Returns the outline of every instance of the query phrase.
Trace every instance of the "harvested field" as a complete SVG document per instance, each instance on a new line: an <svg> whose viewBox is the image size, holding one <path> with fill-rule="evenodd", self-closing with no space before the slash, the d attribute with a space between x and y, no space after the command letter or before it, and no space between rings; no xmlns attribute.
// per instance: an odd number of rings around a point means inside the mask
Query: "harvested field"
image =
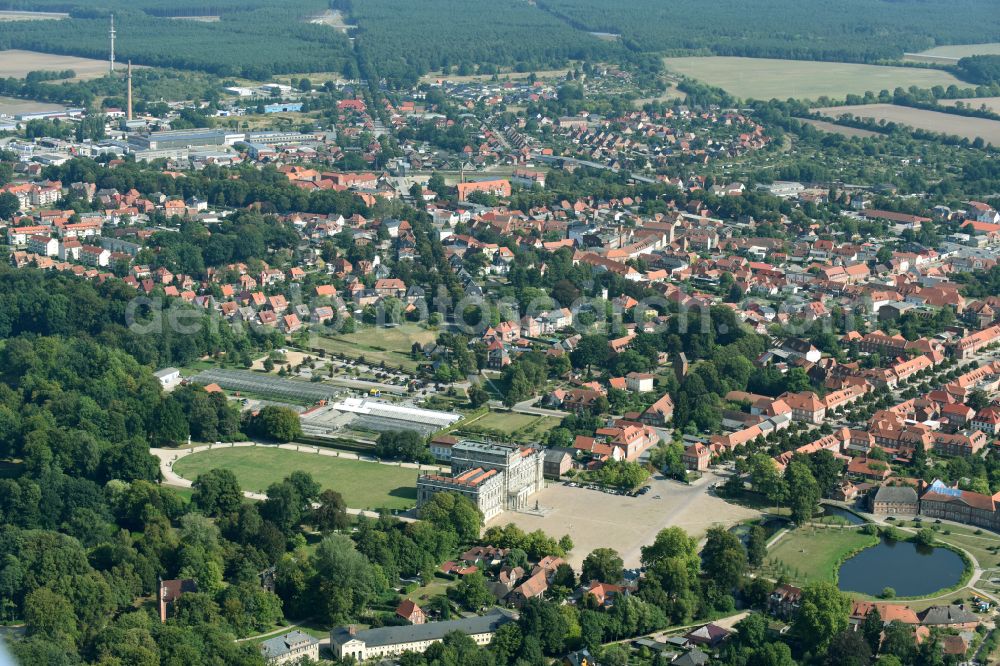
<svg viewBox="0 0 1000 666"><path fill-rule="evenodd" d="M971 44L949 45L936 47L911 55L935 56L949 58L959 58L976 55L1000 55L1000 43L984 43L982 44Z"/></svg>
<svg viewBox="0 0 1000 666"><path fill-rule="evenodd" d="M65 13L55 12L16 11L15 11L4 10L0 12L0 22L21 21L52 20L59 20L68 18L69 14Z"/></svg>
<svg viewBox="0 0 1000 666"><path fill-rule="evenodd" d="M868 91L892 90L897 86L906 88L912 85L927 88L937 85L962 85L961 81L949 73L941 70L845 63L734 57L711 56L699 57L665 58L665 64L668 69L723 89L732 94L745 99L797 98L804 99L816 99L822 96L842 99L848 94L862 94Z"/></svg>
<svg viewBox="0 0 1000 666"><path fill-rule="evenodd" d="M950 100L939 100L938 103L941 106L955 106L960 102L969 108L978 109L985 106L986 109L994 113L1000 114L1000 97L984 97L982 98L969 98Z"/></svg>
<svg viewBox="0 0 1000 666"><path fill-rule="evenodd" d="M879 133L868 130L840 125L827 121L811 119L799 119L803 122L809 124L822 131L839 134L849 138L858 137L866 137L877 136Z"/></svg>
<svg viewBox="0 0 1000 666"><path fill-rule="evenodd" d="M23 50L6 50L0 52L0 77L24 78L28 72L41 70L56 71L71 69L77 74L74 80L88 80L102 77L107 73L109 65L107 61L71 56L50 54Z"/></svg>
<svg viewBox="0 0 1000 666"><path fill-rule="evenodd" d="M816 110L833 119L845 114L863 118L882 120L903 124L916 128L974 139L979 136L984 140L995 145L1000 145L1000 121L978 118L960 116L943 112L930 111L889 104L874 104L870 105L828 107Z"/></svg>
<svg viewBox="0 0 1000 666"><path fill-rule="evenodd" d="M221 21L221 16L215 15L213 16L178 16L166 17L172 20L184 20L201 22L206 23L213 23Z"/></svg>

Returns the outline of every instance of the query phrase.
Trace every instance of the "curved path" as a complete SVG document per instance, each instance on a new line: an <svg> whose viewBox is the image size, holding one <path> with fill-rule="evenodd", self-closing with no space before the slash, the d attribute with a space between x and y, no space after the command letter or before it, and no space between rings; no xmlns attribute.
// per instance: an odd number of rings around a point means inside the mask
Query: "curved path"
<svg viewBox="0 0 1000 666"><path fill-rule="evenodd" d="M347 452L309 445L295 444L265 444L250 441L219 444L208 444L178 449L151 448L150 452L160 460L160 471L165 485L189 489L193 485L192 481L177 474L173 469L173 465L177 460L192 454L216 449L246 447L263 447L284 449L291 452L349 459L370 463L412 468L416 470L441 471L442 467L435 465L423 465L414 463L382 462L370 457ZM348 508L347 513L351 515L361 515L378 519L379 514L374 511ZM243 490L243 495L249 499L262 501L267 499L267 494ZM403 514L395 514L400 520L413 521L414 517Z"/></svg>

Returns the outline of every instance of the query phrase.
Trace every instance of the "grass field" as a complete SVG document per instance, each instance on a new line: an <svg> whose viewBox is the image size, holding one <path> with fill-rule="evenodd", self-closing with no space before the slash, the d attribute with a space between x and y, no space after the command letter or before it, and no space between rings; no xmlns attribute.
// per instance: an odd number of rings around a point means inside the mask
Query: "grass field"
<svg viewBox="0 0 1000 666"><path fill-rule="evenodd" d="M525 440L537 440L550 430L558 426L562 419L554 417L510 412L489 412L462 425L462 430L477 431L496 431Z"/></svg>
<svg viewBox="0 0 1000 666"><path fill-rule="evenodd" d="M827 107L816 111L833 118L846 114L878 121L884 120L930 131L955 135L972 139L980 137L987 142L1000 146L1000 121L973 117L967 117L941 112L918 109L890 104L872 104L868 105Z"/></svg>
<svg viewBox="0 0 1000 666"><path fill-rule="evenodd" d="M0 77L7 77L24 78L28 72L38 70L58 71L72 69L76 74L75 80L88 80L102 77L107 73L109 65L107 61L72 56L58 55L22 50L6 50L0 52Z"/></svg>
<svg viewBox="0 0 1000 666"><path fill-rule="evenodd" d="M417 363L410 356L410 351L414 342L425 344L436 339L439 332L422 328L415 324L404 324L394 328L383 328L379 329L365 328L349 334L342 334L329 337L321 335L316 344L329 352L342 353L354 357L364 356L367 361L384 362L393 366L401 365L411 370L416 368Z"/></svg>
<svg viewBox="0 0 1000 666"><path fill-rule="evenodd" d="M949 73L940 70L847 63L711 56L705 57L665 58L665 64L671 70L721 88L738 97L759 99L786 98L816 99L822 96L842 98L849 94L862 94L868 91L893 90L897 85L905 88L914 85L925 89L937 85L962 85L961 81Z"/></svg>
<svg viewBox="0 0 1000 666"><path fill-rule="evenodd" d="M333 489L341 493L349 507L360 509L404 509L412 507L416 500L415 482L417 473L415 469L304 453L274 448L248 447L217 449L188 455L178 460L173 469L184 478L193 480L200 474L215 468L224 468L232 470L246 491L264 492L269 484L281 480L296 470L308 471L324 488Z"/></svg>
<svg viewBox="0 0 1000 666"><path fill-rule="evenodd" d="M842 528L818 528L806 526L784 533L768 551L766 559L765 569L776 576L782 573L793 583L800 584L815 582L835 582L839 566L848 554L878 543L878 537L864 534L858 530Z"/></svg>

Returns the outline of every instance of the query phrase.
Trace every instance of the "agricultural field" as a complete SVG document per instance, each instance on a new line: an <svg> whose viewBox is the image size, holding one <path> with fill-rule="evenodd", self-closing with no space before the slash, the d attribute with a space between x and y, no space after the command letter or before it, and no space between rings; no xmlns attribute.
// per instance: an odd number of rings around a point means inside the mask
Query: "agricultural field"
<svg viewBox="0 0 1000 666"><path fill-rule="evenodd" d="M940 46L936 47L911 55L930 56L942 58L951 58L958 59L965 57L976 55L1000 55L1000 43L984 43L982 44L960 44Z"/></svg>
<svg viewBox="0 0 1000 666"><path fill-rule="evenodd" d="M414 341L423 344L436 340L437 332L425 329L415 324L403 324L397 327L381 329L377 331L367 328L352 333L333 336L320 336L311 343L329 352L345 354L354 357L364 356L367 361L378 363L384 361L387 365L397 366L401 365L408 369L415 369L417 364L409 355Z"/></svg>
<svg viewBox="0 0 1000 666"><path fill-rule="evenodd" d="M887 121L906 125L919 129L960 136L970 139L980 137L987 142L1000 146L1000 121L971 117L967 117L941 112L918 109L890 104L872 104L868 105L831 107L816 109L819 113L834 118L847 114L862 118Z"/></svg>
<svg viewBox="0 0 1000 666"><path fill-rule="evenodd" d="M264 492L270 484L280 480L297 470L309 472L324 489L328 488L341 492L348 507L360 509L406 509L416 505L416 470L412 468L311 454L269 447L239 447L218 449L191 454L180 459L174 464L174 472L192 481L200 474L215 468L232 469L245 491Z"/></svg>
<svg viewBox="0 0 1000 666"><path fill-rule="evenodd" d="M221 21L221 16L216 15L214 16L208 15L206 16L171 16L166 18L173 20L184 20L208 23L213 23Z"/></svg>
<svg viewBox="0 0 1000 666"><path fill-rule="evenodd" d="M58 12L10 11L12 10L2 10L0 13L0 22L26 21L49 20L59 20L68 18L70 14Z"/></svg>
<svg viewBox="0 0 1000 666"><path fill-rule="evenodd" d="M0 115L9 115L13 116L18 114L56 111L66 108L61 105L38 102L2 96L0 96Z"/></svg>
<svg viewBox="0 0 1000 666"><path fill-rule="evenodd" d="M71 69L77 74L75 80L88 80L102 77L107 73L109 66L109 61L13 49L0 52L0 77L7 78L24 78L28 72L41 70L56 71Z"/></svg>
<svg viewBox="0 0 1000 666"><path fill-rule="evenodd" d="M764 567L767 572L776 576L783 575L796 585L817 582L832 582L836 580L838 567L847 555L878 542L878 537L865 534L858 530L838 527L824 528L806 526L782 533L768 550Z"/></svg>
<svg viewBox="0 0 1000 666"><path fill-rule="evenodd" d="M967 108L978 109L984 107L989 111L1000 114L1000 97L985 97L981 98L971 98L948 100L938 100L939 106L955 106L960 102L964 104Z"/></svg>
<svg viewBox="0 0 1000 666"><path fill-rule="evenodd" d="M826 132L839 134L848 138L877 136L879 133L869 130L850 127L823 120L809 119L799 119L805 123L811 125L817 129Z"/></svg>
<svg viewBox="0 0 1000 666"><path fill-rule="evenodd" d="M935 86L962 85L961 81L949 73L941 70L885 66L849 63L787 60L735 57L712 56L699 57L665 58L666 67L673 71L723 89L733 95L746 99L796 98L805 99L816 99L822 96L842 98L849 94L863 94L867 91L876 92L915 85L922 88Z"/></svg>

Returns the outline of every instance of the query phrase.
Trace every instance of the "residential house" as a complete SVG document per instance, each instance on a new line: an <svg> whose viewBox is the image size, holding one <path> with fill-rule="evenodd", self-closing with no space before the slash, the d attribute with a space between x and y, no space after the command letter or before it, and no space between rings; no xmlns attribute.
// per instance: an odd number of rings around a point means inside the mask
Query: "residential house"
<svg viewBox="0 0 1000 666"><path fill-rule="evenodd" d="M161 623L165 623L171 612L174 604L183 594L190 592L197 592L197 585L195 581L190 579L174 579L170 580L160 580L159 591L159 614Z"/></svg>
<svg viewBox="0 0 1000 666"><path fill-rule="evenodd" d="M396 611L396 615L406 621L413 625L424 624L426 621L426 616L423 610L414 602L408 599L404 599L397 607Z"/></svg>

